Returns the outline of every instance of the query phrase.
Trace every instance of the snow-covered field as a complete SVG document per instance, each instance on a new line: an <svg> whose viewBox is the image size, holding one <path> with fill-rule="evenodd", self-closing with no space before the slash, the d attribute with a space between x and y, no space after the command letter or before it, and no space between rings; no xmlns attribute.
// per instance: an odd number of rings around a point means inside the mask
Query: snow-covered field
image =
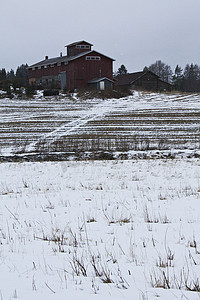
<svg viewBox="0 0 200 300"><path fill-rule="evenodd" d="M1 155L12 155L16 153L55 152L98 151L111 151L126 152L130 150L134 151L161 150L177 149L182 150L188 149L192 150L200 148L200 94L182 94L178 93L162 94L156 93L134 92L132 96L120 99L104 99L106 100L94 99L82 100L75 98L68 98L65 96L44 98L40 92L32 99L0 99L0 147Z"/></svg>
<svg viewBox="0 0 200 300"><path fill-rule="evenodd" d="M168 300L183 299L195 300L200 298L200 168L200 118L200 94L166 94L135 92L130 96L122 99L92 100L82 100L65 96L44 98L40 92L32 99L0 98L0 160L22 160L29 156L45 153L57 155L64 152L72 155L66 158L85 158L92 152L112 152L114 158L127 158L146 157L146 160L133 160L41 162L0 163L0 300L9 300L13 299L28 300L105 299L147 300L158 299ZM169 157L180 159L152 159L152 157Z"/></svg>
<svg viewBox="0 0 200 300"><path fill-rule="evenodd" d="M185 299L195 300L200 298L200 230L200 159L114 161L63 162L29 163L0 163L0 300L20 299L25 300L107 299L145 300L158 299L166 300Z"/></svg>

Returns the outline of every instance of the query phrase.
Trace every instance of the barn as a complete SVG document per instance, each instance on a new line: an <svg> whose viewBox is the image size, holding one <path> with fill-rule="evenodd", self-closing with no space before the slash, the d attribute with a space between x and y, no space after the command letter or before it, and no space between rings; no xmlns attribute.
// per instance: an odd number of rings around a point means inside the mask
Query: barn
<svg viewBox="0 0 200 300"><path fill-rule="evenodd" d="M162 80L157 75L150 71L143 71L139 72L131 73L119 75L114 78L116 88L127 89L138 89L152 91L165 91L163 90L169 91L171 90L173 86L169 83Z"/></svg>
<svg viewBox="0 0 200 300"><path fill-rule="evenodd" d="M113 61L115 60L107 56L92 49L93 45L85 41L79 41L65 46L67 49L67 55L63 56L61 52L60 57L50 58L46 55L45 59L28 67L29 75L29 83L37 86L35 87L48 88L59 88L69 90L71 91L81 89L86 89L89 87L95 87L101 89L112 88L113 80Z"/></svg>

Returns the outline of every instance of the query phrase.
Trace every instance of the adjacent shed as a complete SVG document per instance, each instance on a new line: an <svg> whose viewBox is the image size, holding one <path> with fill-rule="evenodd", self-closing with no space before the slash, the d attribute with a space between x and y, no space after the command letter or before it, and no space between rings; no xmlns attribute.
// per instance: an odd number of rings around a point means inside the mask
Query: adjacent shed
<svg viewBox="0 0 200 300"><path fill-rule="evenodd" d="M93 89L99 90L112 89L113 85L113 80L112 80L108 78L104 77L102 78L98 78L91 80L88 82L88 86Z"/></svg>
<svg viewBox="0 0 200 300"><path fill-rule="evenodd" d="M130 73L116 76L114 79L115 81L115 86L122 89L127 89L125 88L134 89L139 89L155 91L161 91L166 90L168 91L172 89L172 85L169 83L161 80L157 75L150 71L142 71L140 72Z"/></svg>

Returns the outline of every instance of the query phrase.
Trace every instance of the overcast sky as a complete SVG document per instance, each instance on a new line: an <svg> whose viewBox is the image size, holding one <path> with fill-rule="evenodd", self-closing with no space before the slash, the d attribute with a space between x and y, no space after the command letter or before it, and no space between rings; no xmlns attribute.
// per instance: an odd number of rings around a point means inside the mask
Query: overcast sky
<svg viewBox="0 0 200 300"><path fill-rule="evenodd" d="M52 57L59 56L60 52L66 53L64 46L75 41L84 40L94 44L94 49L115 59L114 67L115 71L122 63L126 66L129 72L139 71L159 59L168 64L173 68L178 64L185 68L186 63L196 63L200 65L200 0L98 0L0 0L0 68L14 69L23 63L33 64L43 59L45 55Z"/></svg>

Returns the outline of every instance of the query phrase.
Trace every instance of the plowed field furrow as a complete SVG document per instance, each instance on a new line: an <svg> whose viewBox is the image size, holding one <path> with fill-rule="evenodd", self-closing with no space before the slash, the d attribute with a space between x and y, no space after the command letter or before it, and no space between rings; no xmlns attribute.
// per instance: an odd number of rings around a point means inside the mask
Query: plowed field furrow
<svg viewBox="0 0 200 300"><path fill-rule="evenodd" d="M200 94L182 94L178 93L170 94L163 94L139 92L134 92L133 95L122 99L109 99L105 100L91 99L86 100L70 99L63 97L56 98L52 97L45 98L41 96L41 93L32 100L6 99L1 99L0 104L0 149L1 153L10 154L17 152L23 148L25 152L30 151L38 152L45 151L68 151L69 149L78 150L121 150L138 149L141 147L148 149L152 147L156 148L181 149L188 148L193 149L200 148Z"/></svg>

